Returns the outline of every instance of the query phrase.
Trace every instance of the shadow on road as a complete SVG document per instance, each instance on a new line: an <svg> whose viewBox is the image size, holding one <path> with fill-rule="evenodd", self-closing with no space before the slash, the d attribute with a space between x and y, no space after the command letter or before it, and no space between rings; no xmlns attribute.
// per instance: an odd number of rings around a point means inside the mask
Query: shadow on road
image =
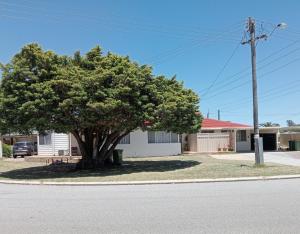
<svg viewBox="0 0 300 234"><path fill-rule="evenodd" d="M50 165L46 166L41 166L19 169L9 171L0 173L0 177L4 178L13 179L46 179L65 178L88 177L100 177L121 175L134 173L153 172L170 172L176 170L188 168L193 167L200 164L201 162L190 160L185 161L179 160L150 161L124 161L123 166L118 166L114 167L91 170L87 170L75 171L75 164Z"/></svg>

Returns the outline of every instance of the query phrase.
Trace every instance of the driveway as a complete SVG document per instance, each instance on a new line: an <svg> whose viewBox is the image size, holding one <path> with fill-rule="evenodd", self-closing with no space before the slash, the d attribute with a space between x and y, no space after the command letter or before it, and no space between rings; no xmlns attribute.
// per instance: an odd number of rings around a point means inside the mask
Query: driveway
<svg viewBox="0 0 300 234"><path fill-rule="evenodd" d="M300 166L300 151L290 151L288 152L264 152L264 158L265 162L277 163L279 164L295 166ZM233 154L213 154L209 156L213 157L217 159L240 160L250 160L254 161L255 159L254 153L235 153Z"/></svg>

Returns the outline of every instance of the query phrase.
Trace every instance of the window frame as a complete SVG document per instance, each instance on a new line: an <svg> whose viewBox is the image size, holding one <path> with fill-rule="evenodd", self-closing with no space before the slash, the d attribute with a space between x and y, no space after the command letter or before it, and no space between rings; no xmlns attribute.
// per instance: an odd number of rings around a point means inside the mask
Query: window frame
<svg viewBox="0 0 300 234"><path fill-rule="evenodd" d="M171 132L161 131L149 131L147 132L148 136L148 144L165 144L180 143L179 138L179 134ZM177 135L175 138L175 134ZM176 141L175 139L176 137Z"/></svg>
<svg viewBox="0 0 300 234"><path fill-rule="evenodd" d="M247 142L247 131L245 130L238 130L236 134L237 137L236 138L237 142Z"/></svg>
<svg viewBox="0 0 300 234"><path fill-rule="evenodd" d="M45 133L43 134L39 134L39 145L43 146L47 146L52 145L52 133Z"/></svg>

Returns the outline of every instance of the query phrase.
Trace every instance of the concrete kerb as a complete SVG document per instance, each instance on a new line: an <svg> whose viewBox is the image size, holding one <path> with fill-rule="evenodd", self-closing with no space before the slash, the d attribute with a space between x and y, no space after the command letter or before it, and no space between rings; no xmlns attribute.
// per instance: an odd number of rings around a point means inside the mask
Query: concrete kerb
<svg viewBox="0 0 300 234"><path fill-rule="evenodd" d="M196 179L174 180L168 180L146 181L131 181L109 182L57 182L45 181L41 181L9 180L0 180L0 184L29 185L40 185L63 186L102 186L125 185L144 185L167 184L177 184L200 183L206 183L227 182L231 182L254 181L278 180L283 179L295 179L300 178L300 173L295 175L288 175L268 176L246 177L228 178L206 179Z"/></svg>

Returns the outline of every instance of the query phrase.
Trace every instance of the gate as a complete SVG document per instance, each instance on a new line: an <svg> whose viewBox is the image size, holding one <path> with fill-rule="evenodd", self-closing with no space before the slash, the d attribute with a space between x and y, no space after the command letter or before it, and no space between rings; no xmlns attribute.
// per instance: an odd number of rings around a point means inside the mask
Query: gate
<svg viewBox="0 0 300 234"><path fill-rule="evenodd" d="M200 152L217 152L221 149L222 151L225 147L225 149L228 149L230 144L230 138L229 134L215 133L201 133L197 134L197 151Z"/></svg>

